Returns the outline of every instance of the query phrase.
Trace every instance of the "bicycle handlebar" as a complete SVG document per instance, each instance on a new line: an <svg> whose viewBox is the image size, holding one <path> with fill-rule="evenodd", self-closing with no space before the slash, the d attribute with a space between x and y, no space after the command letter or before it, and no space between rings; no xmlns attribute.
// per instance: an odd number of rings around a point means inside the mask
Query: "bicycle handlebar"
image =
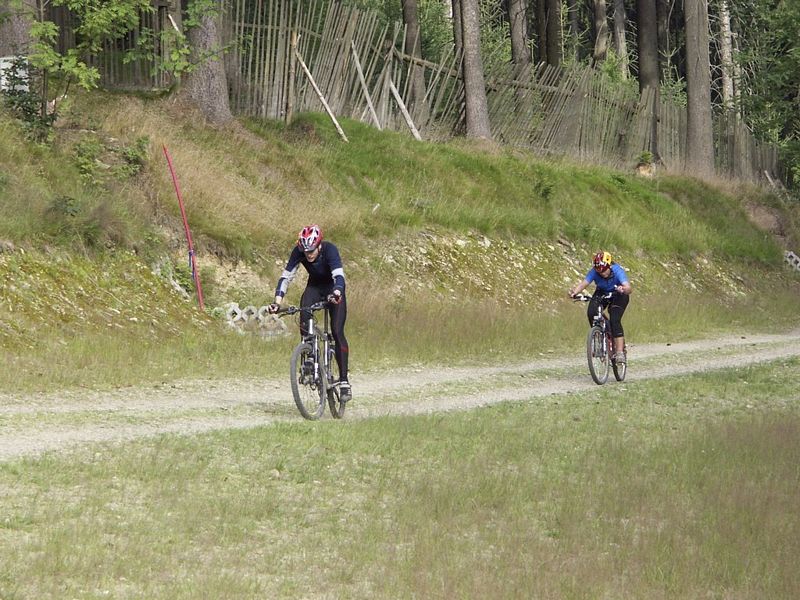
<svg viewBox="0 0 800 600"><path fill-rule="evenodd" d="M585 302L589 302L593 297L583 293L572 296L573 301ZM599 297L603 300L609 300L613 297L613 292L609 292Z"/></svg>
<svg viewBox="0 0 800 600"><path fill-rule="evenodd" d="M309 305L305 307L298 307L293 305L279 308L276 314L281 315L291 315L303 311L313 312L327 308L331 304L326 300Z"/></svg>

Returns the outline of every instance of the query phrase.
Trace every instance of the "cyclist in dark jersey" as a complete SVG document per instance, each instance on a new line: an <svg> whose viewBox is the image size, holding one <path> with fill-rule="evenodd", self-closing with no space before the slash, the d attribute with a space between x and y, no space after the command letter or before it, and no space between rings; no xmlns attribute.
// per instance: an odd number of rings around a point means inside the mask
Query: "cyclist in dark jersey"
<svg viewBox="0 0 800 600"><path fill-rule="evenodd" d="M593 255L593 268L587 273L586 278L569 290L570 297L574 297L591 284L595 282L596 288L588 307L587 314L590 325L603 295L612 292L612 297L608 308L609 318L615 350L615 359L618 364L626 362L624 333L621 321L623 315L628 305L632 289L625 270L614 261L610 253L601 251Z"/></svg>
<svg viewBox="0 0 800 600"><path fill-rule="evenodd" d="M348 377L348 360L349 350L344 331L344 327L347 315L347 306L345 290L345 276L339 251L333 243L324 241L321 228L315 224L303 228L299 234L297 244L290 254L287 264L278 281L275 293L274 303L269 306L269 312L273 313L277 312L282 302L289 284L295 276L300 266L304 267L308 274L307 285L302 295L300 305L305 307L323 300L328 300L332 334L335 342L335 357L339 368L340 380L340 401L348 401L353 397ZM310 316L301 311L301 332L304 336Z"/></svg>

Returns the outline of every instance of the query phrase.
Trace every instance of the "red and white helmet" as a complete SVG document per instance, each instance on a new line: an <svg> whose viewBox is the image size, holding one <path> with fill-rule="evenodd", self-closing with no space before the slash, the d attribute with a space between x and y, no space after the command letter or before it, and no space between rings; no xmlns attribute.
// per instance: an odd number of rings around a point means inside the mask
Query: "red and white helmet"
<svg viewBox="0 0 800 600"><path fill-rule="evenodd" d="M311 252L319 246L323 238L322 229L317 225L310 225L305 227L300 231L298 239L298 247L304 252Z"/></svg>

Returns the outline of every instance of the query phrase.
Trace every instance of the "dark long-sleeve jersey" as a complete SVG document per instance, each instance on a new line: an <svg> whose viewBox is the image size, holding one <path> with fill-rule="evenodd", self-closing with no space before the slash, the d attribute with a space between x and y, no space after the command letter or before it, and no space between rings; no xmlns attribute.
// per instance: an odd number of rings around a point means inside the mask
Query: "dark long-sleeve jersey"
<svg viewBox="0 0 800 600"><path fill-rule="evenodd" d="M285 268L278 281L275 293L276 297L283 297L290 282L294 279L301 263L308 273L308 285L318 287L330 286L331 290L338 289L343 293L345 292L345 277L340 255L337 247L332 242L322 241L319 254L314 262L309 262L302 251L297 246L293 248Z"/></svg>

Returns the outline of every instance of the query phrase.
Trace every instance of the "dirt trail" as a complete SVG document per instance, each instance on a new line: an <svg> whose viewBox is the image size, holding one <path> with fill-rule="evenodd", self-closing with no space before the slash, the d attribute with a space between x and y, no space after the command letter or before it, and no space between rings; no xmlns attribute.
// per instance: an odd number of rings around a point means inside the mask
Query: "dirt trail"
<svg viewBox="0 0 800 600"><path fill-rule="evenodd" d="M98 442L117 442L166 433L190 434L219 429L257 427L277 422L302 420L292 402L288 381L267 379L240 380L194 380L154 386L127 388L107 392L83 391L29 395L0 395L0 461ZM524 400L556 394L579 393L597 388L590 380L583 355L568 357L542 357L506 367L418 368L390 373L383 372L355 375L353 383L356 396L344 421L388 415L417 414L466 409L507 401ZM746 365L800 355L800 330L780 335L753 335L668 344L637 345L630 349L627 385L643 380Z"/></svg>

